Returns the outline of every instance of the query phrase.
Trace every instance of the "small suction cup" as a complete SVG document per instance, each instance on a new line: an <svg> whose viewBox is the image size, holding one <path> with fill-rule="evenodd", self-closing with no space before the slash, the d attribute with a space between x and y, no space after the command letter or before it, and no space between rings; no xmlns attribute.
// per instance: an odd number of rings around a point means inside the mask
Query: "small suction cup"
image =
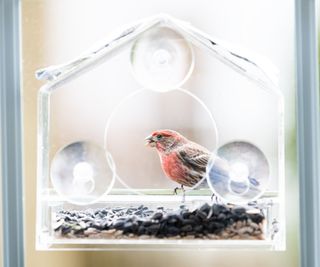
<svg viewBox="0 0 320 267"><path fill-rule="evenodd" d="M239 141L229 143L218 149L217 155L213 155L207 169L207 180L212 192L227 202L237 204L245 204L258 198L266 191L269 181L269 173L270 173L268 161L262 151L252 144L245 142L240 142Z"/></svg>
<svg viewBox="0 0 320 267"><path fill-rule="evenodd" d="M158 27L143 34L133 45L131 53L131 62L134 75L139 82L144 86L149 89L163 92L178 88L187 80L193 71L194 63L194 56L192 48L188 41L180 34L168 27Z"/></svg>
<svg viewBox="0 0 320 267"><path fill-rule="evenodd" d="M107 194L111 189L114 182L114 165L111 157L108 153L107 158L104 149L94 144L87 142L75 142L58 151L54 157L51 164L51 181L56 191L63 197L70 202L76 204L83 205L95 202L104 194Z"/></svg>

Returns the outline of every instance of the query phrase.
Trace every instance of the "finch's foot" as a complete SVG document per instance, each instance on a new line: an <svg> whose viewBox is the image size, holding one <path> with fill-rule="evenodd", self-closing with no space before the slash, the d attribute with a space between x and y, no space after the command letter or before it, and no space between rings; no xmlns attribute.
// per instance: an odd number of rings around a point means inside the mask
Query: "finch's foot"
<svg viewBox="0 0 320 267"><path fill-rule="evenodd" d="M182 192L182 203L186 202L185 201L185 190L183 185L182 184L180 188L178 187L177 186L174 190L174 194L177 195L178 194L178 190L181 190Z"/></svg>
<svg viewBox="0 0 320 267"><path fill-rule="evenodd" d="M218 196L217 196L213 193L211 196L211 201L215 204L221 204L221 202Z"/></svg>
<svg viewBox="0 0 320 267"><path fill-rule="evenodd" d="M176 187L174 190L174 194L177 195L178 194L178 190L181 190L183 193L185 190L183 185L180 186L182 187Z"/></svg>
<svg viewBox="0 0 320 267"><path fill-rule="evenodd" d="M174 189L174 194L177 195L179 193L177 191L181 188L177 187Z"/></svg>
<svg viewBox="0 0 320 267"><path fill-rule="evenodd" d="M185 190L183 185L181 185L182 195L182 203L185 203Z"/></svg>

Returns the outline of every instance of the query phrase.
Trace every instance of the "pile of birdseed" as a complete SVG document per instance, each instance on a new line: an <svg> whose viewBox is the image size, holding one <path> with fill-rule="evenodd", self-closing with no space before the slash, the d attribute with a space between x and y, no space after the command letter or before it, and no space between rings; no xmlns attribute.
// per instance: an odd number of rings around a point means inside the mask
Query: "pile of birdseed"
<svg viewBox="0 0 320 267"><path fill-rule="evenodd" d="M133 238L146 239L150 238L191 239L199 238L204 239L264 239L263 230L263 226L265 218L261 212L253 213L242 207L234 207L217 204L210 205L206 203L197 209L191 210L184 206L180 206L178 210L168 210L161 207L154 209L149 208L143 205L136 207L131 207L105 208L93 210L79 211L71 211L61 210L55 214L53 226L56 237L73 238L104 238L108 239L123 238Z"/></svg>

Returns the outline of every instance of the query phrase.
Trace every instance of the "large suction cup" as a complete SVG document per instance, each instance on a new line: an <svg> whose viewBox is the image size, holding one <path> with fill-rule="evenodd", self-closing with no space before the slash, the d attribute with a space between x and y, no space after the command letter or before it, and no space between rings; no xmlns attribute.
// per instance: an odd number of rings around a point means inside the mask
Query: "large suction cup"
<svg viewBox="0 0 320 267"><path fill-rule="evenodd" d="M75 142L58 151L53 160L51 166L51 181L56 191L65 199L72 203L81 205L88 204L95 202L103 195L108 193L111 189L115 179L113 162L111 156L106 157L104 149L94 144L87 142Z"/></svg>
<svg viewBox="0 0 320 267"><path fill-rule="evenodd" d="M192 72L194 65L194 56L192 48L188 41L184 37L168 27L157 27L143 34L133 45L131 53L131 62L134 75L139 82L146 88L158 91L166 91L178 88L188 79Z"/></svg>
<svg viewBox="0 0 320 267"><path fill-rule="evenodd" d="M266 191L269 181L269 173L270 173L268 161L262 151L252 144L245 142L240 142L238 141L229 143L218 149L217 155L213 155L211 161L207 169L207 180L210 187L215 194L227 202L237 204L245 204L258 198Z"/></svg>
<svg viewBox="0 0 320 267"><path fill-rule="evenodd" d="M175 130L194 141L201 144L211 150L216 149L218 142L218 132L216 123L210 111L202 101L194 95L188 91L183 89L178 89L162 93L145 89L135 91L135 92L125 98L114 110L107 122L105 130L105 150L111 154L116 166L117 178L125 187L135 191L150 189L170 189L176 186L170 179L166 178L161 167L158 154L155 150L145 147L145 137L149 135L154 131L158 129L170 129ZM186 103L182 106L180 103Z"/></svg>

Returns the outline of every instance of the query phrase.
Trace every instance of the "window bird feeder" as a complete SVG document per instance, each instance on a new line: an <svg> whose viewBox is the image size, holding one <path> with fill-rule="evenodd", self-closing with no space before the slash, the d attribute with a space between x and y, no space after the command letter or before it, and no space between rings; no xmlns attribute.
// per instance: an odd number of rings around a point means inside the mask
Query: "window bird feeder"
<svg viewBox="0 0 320 267"><path fill-rule="evenodd" d="M186 22L161 14L132 24L119 31L115 36L89 52L68 63L39 70L36 74L37 78L48 82L39 90L37 221L37 248L42 249L120 249L124 248L141 249L188 248L192 246L207 248L242 248L285 249L284 192L284 110L283 99L273 71L267 61L244 55L199 30Z"/></svg>

